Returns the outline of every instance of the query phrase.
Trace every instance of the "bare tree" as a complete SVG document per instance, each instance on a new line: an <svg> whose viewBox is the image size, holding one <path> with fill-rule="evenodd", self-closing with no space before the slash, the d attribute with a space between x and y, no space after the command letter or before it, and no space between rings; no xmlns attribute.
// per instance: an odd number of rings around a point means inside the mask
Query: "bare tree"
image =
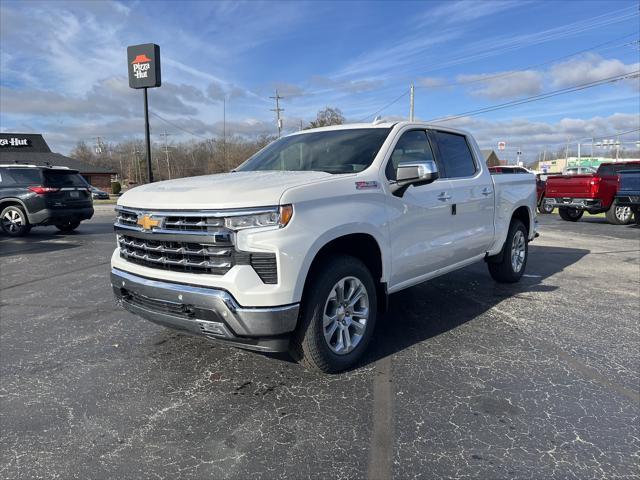
<svg viewBox="0 0 640 480"><path fill-rule="evenodd" d="M310 122L308 128L314 128L333 125L340 125L345 123L345 118L342 113L340 109L326 106L323 110L318 111L316 119Z"/></svg>

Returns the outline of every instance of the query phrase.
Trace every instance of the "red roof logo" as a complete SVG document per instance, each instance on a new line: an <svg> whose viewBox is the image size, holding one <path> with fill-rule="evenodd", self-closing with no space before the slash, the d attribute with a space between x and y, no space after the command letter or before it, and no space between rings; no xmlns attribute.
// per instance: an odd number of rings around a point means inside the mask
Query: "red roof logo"
<svg viewBox="0 0 640 480"><path fill-rule="evenodd" d="M151 58L150 60L145 54L140 54L142 55L137 55L136 58L130 63L135 64L151 62Z"/></svg>

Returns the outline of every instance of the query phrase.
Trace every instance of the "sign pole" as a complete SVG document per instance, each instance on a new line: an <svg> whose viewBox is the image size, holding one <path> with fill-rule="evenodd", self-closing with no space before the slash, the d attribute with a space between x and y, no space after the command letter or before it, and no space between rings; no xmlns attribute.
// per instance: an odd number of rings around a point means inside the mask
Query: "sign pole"
<svg viewBox="0 0 640 480"><path fill-rule="evenodd" d="M150 134L149 120L148 103L148 88L146 87L142 90L144 90L144 104L145 126L146 152L147 170L149 184L153 182L153 177L151 157Z"/></svg>

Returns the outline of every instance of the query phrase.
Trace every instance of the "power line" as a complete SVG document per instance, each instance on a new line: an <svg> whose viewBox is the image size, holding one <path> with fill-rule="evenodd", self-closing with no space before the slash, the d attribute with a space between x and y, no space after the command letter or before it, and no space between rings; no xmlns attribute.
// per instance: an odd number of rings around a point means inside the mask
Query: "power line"
<svg viewBox="0 0 640 480"><path fill-rule="evenodd" d="M155 117L176 128L182 131L183 132L193 136L207 140L209 140L210 139L206 137L195 133L188 130L178 125L173 122L168 120L161 116L155 113L150 111L149 113Z"/></svg>
<svg viewBox="0 0 640 480"><path fill-rule="evenodd" d="M418 86L415 88L426 89L443 88L453 86L457 86L489 81L494 79L512 76L529 69L536 68L556 62L564 59L569 58L590 52L595 52L601 47L626 38L637 35L635 32L586 48L579 51L539 63L517 68L517 70L490 75L464 81L450 82L441 85L427 86ZM608 48L615 48L620 46L624 46L638 44L639 40L632 41L616 45Z"/></svg>
<svg viewBox="0 0 640 480"><path fill-rule="evenodd" d="M356 121L356 123L360 123L365 121L366 120L371 117L375 117L376 115L397 102L404 97L410 93L410 90L407 90L398 97L392 101L376 111L366 116L361 119Z"/></svg>
<svg viewBox="0 0 640 480"><path fill-rule="evenodd" d="M504 103L485 107L475 110L464 112L451 116L430 120L429 122L434 123L448 121L467 116L472 116L518 105L529 103L564 94L582 90L602 85L619 81L624 79L637 77L640 73L640 69L625 74L606 78L554 91L548 92L533 96Z"/></svg>

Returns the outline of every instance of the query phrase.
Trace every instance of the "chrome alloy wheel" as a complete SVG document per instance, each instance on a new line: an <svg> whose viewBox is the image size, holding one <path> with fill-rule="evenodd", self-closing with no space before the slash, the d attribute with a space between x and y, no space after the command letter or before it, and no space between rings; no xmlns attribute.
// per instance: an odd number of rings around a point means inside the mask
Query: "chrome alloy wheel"
<svg viewBox="0 0 640 480"><path fill-rule="evenodd" d="M323 314L323 331L325 340L332 352L342 356L354 350L360 342L365 334L369 312L369 299L366 288L360 280L354 277L344 277L333 286L325 303Z"/></svg>
<svg viewBox="0 0 640 480"><path fill-rule="evenodd" d="M631 208L627 206L618 206L616 207L615 208L615 215L618 220L619 221L625 223L623 222L628 222L632 215Z"/></svg>
<svg viewBox="0 0 640 480"><path fill-rule="evenodd" d="M525 261L526 251L526 247L525 236L521 230L517 230L513 238L511 249L511 263L513 271L516 273L520 272L523 266Z"/></svg>
<svg viewBox="0 0 640 480"><path fill-rule="evenodd" d="M2 226L4 230L10 233L17 233L24 225L24 219L20 213L16 210L13 209L6 211L2 219Z"/></svg>

